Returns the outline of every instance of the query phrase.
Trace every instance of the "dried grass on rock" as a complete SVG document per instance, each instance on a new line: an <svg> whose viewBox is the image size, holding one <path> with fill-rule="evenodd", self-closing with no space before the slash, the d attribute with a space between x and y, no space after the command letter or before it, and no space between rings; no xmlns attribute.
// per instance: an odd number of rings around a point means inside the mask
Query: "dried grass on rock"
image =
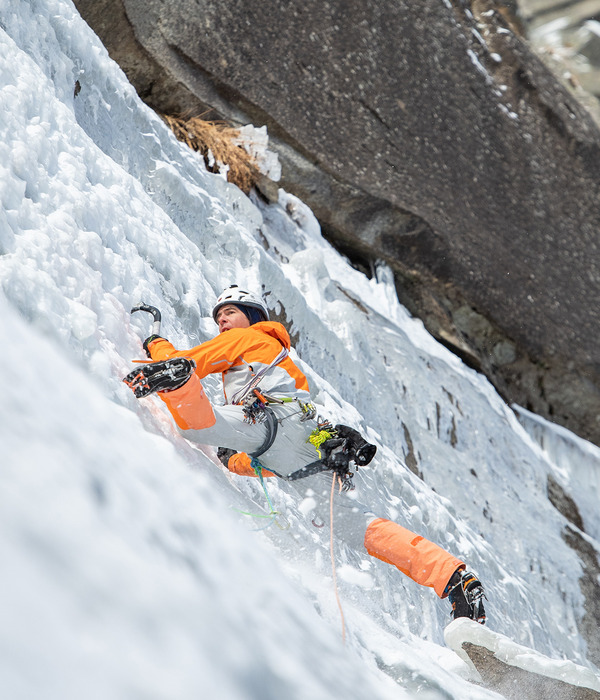
<svg viewBox="0 0 600 700"><path fill-rule="evenodd" d="M224 166L227 166L227 180L240 188L244 193L248 194L261 178L261 173L254 159L242 144L239 130L222 122L204 120L199 117L184 118L180 116L161 114L162 118L172 130L177 139L185 143L193 150L201 154L204 158L206 168L211 172L216 173L223 172Z"/></svg>

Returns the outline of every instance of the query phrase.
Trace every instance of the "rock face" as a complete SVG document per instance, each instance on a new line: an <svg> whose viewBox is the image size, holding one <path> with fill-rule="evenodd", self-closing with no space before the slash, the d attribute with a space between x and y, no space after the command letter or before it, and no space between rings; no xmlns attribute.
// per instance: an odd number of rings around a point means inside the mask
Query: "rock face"
<svg viewBox="0 0 600 700"><path fill-rule="evenodd" d="M266 126L283 166L282 186L305 201L319 218L325 235L359 266L383 259L395 270L399 298L440 339L487 375L505 397L600 444L600 351L598 346L600 273L600 131L587 112L530 51L510 13L510 4L486 0L377 0L306 0L302 3L267 0L257 3L232 0L74 0L148 105L164 111L188 112Z"/></svg>

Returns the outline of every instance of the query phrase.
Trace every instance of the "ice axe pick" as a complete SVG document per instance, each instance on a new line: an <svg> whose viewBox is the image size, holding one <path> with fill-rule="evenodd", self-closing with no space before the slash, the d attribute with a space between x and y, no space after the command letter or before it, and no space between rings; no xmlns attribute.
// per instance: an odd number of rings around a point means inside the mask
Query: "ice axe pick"
<svg viewBox="0 0 600 700"><path fill-rule="evenodd" d="M154 320L152 326L152 331L151 335L160 335L161 317L160 311L155 307L141 302L132 308L130 313L132 314L138 311L143 311L151 314Z"/></svg>

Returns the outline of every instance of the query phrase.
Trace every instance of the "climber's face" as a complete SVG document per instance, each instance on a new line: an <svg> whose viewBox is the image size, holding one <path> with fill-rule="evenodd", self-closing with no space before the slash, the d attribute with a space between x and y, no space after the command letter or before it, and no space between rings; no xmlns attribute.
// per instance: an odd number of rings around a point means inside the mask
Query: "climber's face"
<svg viewBox="0 0 600 700"><path fill-rule="evenodd" d="M248 318L241 309L233 305L225 305L218 311L216 320L219 328L219 332L221 333L234 328L246 328L250 326L250 322Z"/></svg>

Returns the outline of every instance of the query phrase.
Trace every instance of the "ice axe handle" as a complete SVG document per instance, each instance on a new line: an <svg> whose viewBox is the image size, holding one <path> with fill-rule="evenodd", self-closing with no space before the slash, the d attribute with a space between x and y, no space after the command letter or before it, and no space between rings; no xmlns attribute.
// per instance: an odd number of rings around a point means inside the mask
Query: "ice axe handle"
<svg viewBox="0 0 600 700"><path fill-rule="evenodd" d="M153 317L154 321L152 325L152 335L160 335L161 317L161 313L156 307L140 302L139 304L131 309L131 314L137 311L144 311L151 314Z"/></svg>

